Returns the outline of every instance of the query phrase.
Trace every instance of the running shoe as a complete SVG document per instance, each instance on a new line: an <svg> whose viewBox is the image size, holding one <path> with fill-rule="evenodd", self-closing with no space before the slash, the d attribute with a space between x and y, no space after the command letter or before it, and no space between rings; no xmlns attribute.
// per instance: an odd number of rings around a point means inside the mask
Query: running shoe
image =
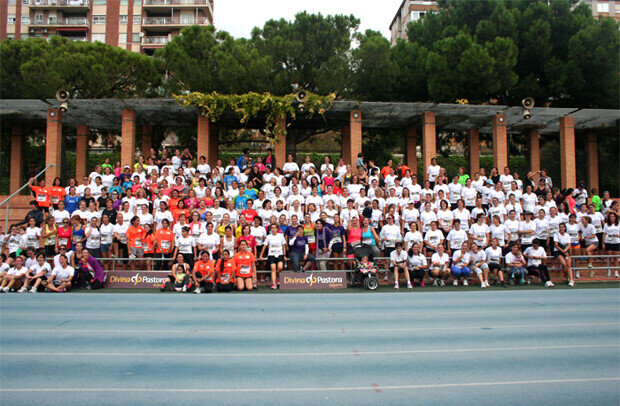
<svg viewBox="0 0 620 406"><path fill-rule="evenodd" d="M486 284L483 282L482 282L480 287L483 289L486 288Z"/></svg>
<svg viewBox="0 0 620 406"><path fill-rule="evenodd" d="M549 280L549 285L550 287L554 287L555 285L550 281Z"/></svg>
<svg viewBox="0 0 620 406"><path fill-rule="evenodd" d="M445 284L444 280L440 280L440 286L443 287L445 286Z"/></svg>
<svg viewBox="0 0 620 406"><path fill-rule="evenodd" d="M574 287L575 283L574 280L570 280L572 281L569 281L568 286L573 287Z"/></svg>
<svg viewBox="0 0 620 406"><path fill-rule="evenodd" d="M199 287L195 289L194 292L196 294L200 294L202 293L202 289Z"/></svg>
<svg viewBox="0 0 620 406"><path fill-rule="evenodd" d="M178 287L176 287L173 289L177 292L181 292L182 288Z"/></svg>
<svg viewBox="0 0 620 406"><path fill-rule="evenodd" d="M463 282L463 286L468 286L468 282L467 279L464 279Z"/></svg>
<svg viewBox="0 0 620 406"><path fill-rule="evenodd" d="M438 286L438 282L437 279L434 279L432 285L433 286Z"/></svg>
<svg viewBox="0 0 620 406"><path fill-rule="evenodd" d="M399 289L399 285L397 282L394 286L394 289L397 290Z"/></svg>
<svg viewBox="0 0 620 406"><path fill-rule="evenodd" d="M37 293L37 289L33 287L33 288L28 291L31 293Z"/></svg>
<svg viewBox="0 0 620 406"><path fill-rule="evenodd" d="M271 289L273 290L277 290L277 286L275 283L271 285Z"/></svg>
<svg viewBox="0 0 620 406"><path fill-rule="evenodd" d="M453 286L458 286L458 282L455 278L453 281Z"/></svg>
<svg viewBox="0 0 620 406"><path fill-rule="evenodd" d="M27 291L27 287L25 286L24 286L17 291L19 293L23 293Z"/></svg>
<svg viewBox="0 0 620 406"><path fill-rule="evenodd" d="M618 272L619 271L615 271L614 273L614 277L616 278L620 278L620 276Z"/></svg>
<svg viewBox="0 0 620 406"><path fill-rule="evenodd" d="M575 279L580 279L580 273L581 272L577 271L575 273Z"/></svg>
<svg viewBox="0 0 620 406"><path fill-rule="evenodd" d="M425 287L425 282L422 280L420 283L420 287Z"/></svg>
<svg viewBox="0 0 620 406"><path fill-rule="evenodd" d="M504 288L508 288L507 287L504 281L501 281L500 286Z"/></svg>
<svg viewBox="0 0 620 406"><path fill-rule="evenodd" d="M413 287L411 283L412 282L407 282L407 288L409 289L413 289ZM421 286L423 286L422 284Z"/></svg>
<svg viewBox="0 0 620 406"><path fill-rule="evenodd" d="M521 278L519 282L520 285L524 285L525 283L525 282L524 278Z"/></svg>

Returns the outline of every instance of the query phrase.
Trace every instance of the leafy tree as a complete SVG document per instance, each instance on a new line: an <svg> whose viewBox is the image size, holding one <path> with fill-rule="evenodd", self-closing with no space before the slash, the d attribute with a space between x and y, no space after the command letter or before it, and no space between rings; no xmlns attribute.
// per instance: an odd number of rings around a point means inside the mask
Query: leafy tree
<svg viewBox="0 0 620 406"><path fill-rule="evenodd" d="M150 97L159 95L158 91L162 81L161 67L158 61L143 55L116 47L109 46L101 43L75 42L59 37L53 37L48 41L41 39L29 39L17 41L3 41L0 45L0 58L2 59L1 90L3 98L51 98L60 87L69 91L73 97L79 98L134 97Z"/></svg>
<svg viewBox="0 0 620 406"><path fill-rule="evenodd" d="M426 63L428 56L428 50L422 45L405 40L399 39L394 47L392 47L390 56L396 70L396 76L394 82L394 89L392 93L393 100L412 102L417 101L424 101L429 99L427 80L428 76L426 69Z"/></svg>
<svg viewBox="0 0 620 406"><path fill-rule="evenodd" d="M318 94L328 94L334 92L340 95L345 91L349 74L349 62L352 37L360 22L353 16L338 15L328 16L303 12L297 14L294 21L278 20L267 21L262 29L256 27L252 33L252 42L261 55L270 57L271 80L269 86L274 94L288 94L291 90L291 84L296 83L308 90Z"/></svg>
<svg viewBox="0 0 620 406"><path fill-rule="evenodd" d="M364 100L381 101L389 101L391 99L396 77L396 67L390 55L390 42L377 31L368 30L363 34L358 35L359 46L352 51L352 64L353 68L352 79L352 91L359 98Z"/></svg>

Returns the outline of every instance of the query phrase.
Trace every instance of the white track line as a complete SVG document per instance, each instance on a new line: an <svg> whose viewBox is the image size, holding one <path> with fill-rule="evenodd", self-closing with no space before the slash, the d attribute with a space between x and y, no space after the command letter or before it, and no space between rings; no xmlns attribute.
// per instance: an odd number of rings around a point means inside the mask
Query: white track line
<svg viewBox="0 0 620 406"><path fill-rule="evenodd" d="M0 392L19 392L23 393L42 392L115 392L126 393L137 392L142 393L146 392L155 393L220 393L227 392L231 393L300 392L360 391L393 390L431 389L442 388L452 388L498 386L544 384L586 383L589 382L607 382L620 381L620 377L610 377L608 378L556 379L540 380L516 381L482 382L439 384L417 385L378 386L344 387L306 388L223 388L219 389L211 388L183 389L163 388L165 389L151 388L35 388L0 388Z"/></svg>
<svg viewBox="0 0 620 406"><path fill-rule="evenodd" d="M169 333L173 334L186 333L206 335L215 334L266 334L268 333L281 335L285 333L292 333L296 334L303 333L345 333L368 332L373 333L419 331L471 330L488 329L510 329L533 328L568 327L594 327L619 325L620 322L596 322L592 323L574 323L552 324L496 325L461 326L455 327L411 328L383 328L377 327L369 329L353 329L345 328L323 329L267 330L217 330L179 329L169 330L163 329L68 329L0 329L0 333L75 333L80 334L95 333L99 334L104 333Z"/></svg>
<svg viewBox="0 0 620 406"><path fill-rule="evenodd" d="M609 312L611 308L607 307L593 308L548 306L550 307L533 307L529 309L499 309L472 311L468 311L458 315L482 315L532 313L538 314L548 312L565 312L569 315L574 312ZM322 312L315 315L317 317L343 317L347 318L352 317L381 317L426 316L431 317L449 315L455 315L455 311L447 312L436 312L432 310L404 312L380 313L373 313L372 311L364 313L347 313L346 310L336 310ZM59 317L63 318L70 317L82 317L90 319L95 318L117 318L118 314L61 313L42 313L32 310L32 313L26 312L4 313L0 314L0 318L6 319L28 317ZM227 318L233 316L263 316L273 318L273 314L266 312L240 312L223 314L219 312L213 317ZM124 317L138 317L142 318L153 314L152 312L146 313L127 313ZM285 312L289 309L281 309ZM296 315L290 314L291 317Z"/></svg>
<svg viewBox="0 0 620 406"><path fill-rule="evenodd" d="M16 357L60 356L83 357L199 357L204 358L257 357L319 357L342 356L385 355L422 354L455 353L487 352L520 351L558 350L577 349L610 348L619 348L620 344L602 344L600 345L575 345L553 346L521 347L484 348L447 349L425 350L374 351L325 352L305 353L255 353L247 354L231 353L227 354L217 353L212 354L188 353L58 353L54 352L38 353L20 353L16 352L4 353L0 353L1 357Z"/></svg>

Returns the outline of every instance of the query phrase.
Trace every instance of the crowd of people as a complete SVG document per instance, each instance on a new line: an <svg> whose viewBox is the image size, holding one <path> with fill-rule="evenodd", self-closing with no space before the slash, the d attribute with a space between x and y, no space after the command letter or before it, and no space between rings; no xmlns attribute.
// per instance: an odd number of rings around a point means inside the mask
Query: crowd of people
<svg viewBox="0 0 620 406"><path fill-rule="evenodd" d="M225 165L220 159L212 168L202 155L195 162L188 149L169 155L165 148L159 156L153 149L131 166L112 165L108 158L82 179L55 179L51 186L31 178L32 206L24 221L0 233L0 291L65 291L73 287L101 288L114 259L116 269L170 271L164 290L202 292L256 289L259 279L277 289L281 270L345 270L354 266L355 250L361 246L369 247L372 257L356 258L367 266L375 263L397 290L402 276L409 288L429 282L437 286L467 284L471 277L481 286L531 283L534 277L552 287L547 262L556 258L570 287L580 275L573 265L592 269L595 255L613 255L607 276L617 278L620 249L619 206L606 191L601 199L595 188L588 191L582 183L576 190L555 188L546 171L528 173L523 179L508 167L467 174L464 167L449 176L434 158L421 180L412 168L390 161L380 168L360 154L353 167L341 159L335 164L327 157L316 166L308 156L300 166L290 154L285 162L279 163L270 149L265 157L252 157L249 150Z"/></svg>

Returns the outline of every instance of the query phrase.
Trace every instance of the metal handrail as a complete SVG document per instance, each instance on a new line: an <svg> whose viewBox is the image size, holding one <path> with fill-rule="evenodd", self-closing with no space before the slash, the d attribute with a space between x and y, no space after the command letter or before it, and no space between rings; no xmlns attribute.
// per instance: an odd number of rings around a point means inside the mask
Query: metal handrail
<svg viewBox="0 0 620 406"><path fill-rule="evenodd" d="M16 191L0 203L0 207L4 204L6 203L6 208L5 227L5 231L9 230L8 229L9 214L10 200L28 186L30 185L30 180L22 186ZM50 167L55 166L60 166L56 164L48 164L44 169L33 177L35 179L47 171Z"/></svg>

